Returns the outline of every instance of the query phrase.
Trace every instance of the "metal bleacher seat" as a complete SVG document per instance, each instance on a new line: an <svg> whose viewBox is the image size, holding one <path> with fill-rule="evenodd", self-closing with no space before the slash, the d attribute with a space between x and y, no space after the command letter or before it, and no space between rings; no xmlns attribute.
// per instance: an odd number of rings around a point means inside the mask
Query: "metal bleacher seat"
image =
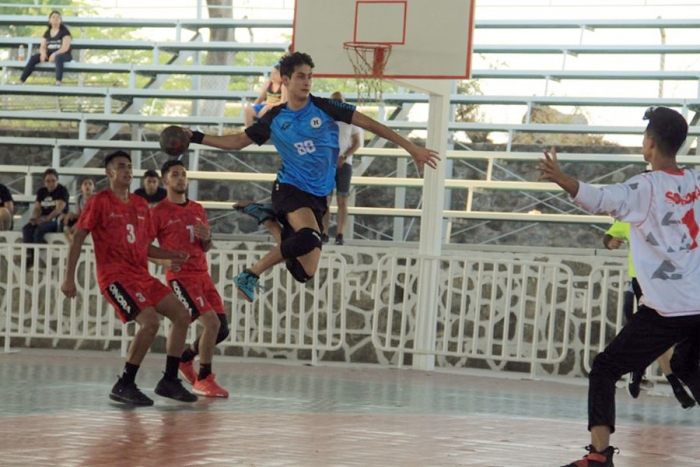
<svg viewBox="0 0 700 467"><path fill-rule="evenodd" d="M104 112L0 112L0 119L34 119L78 122L82 129L77 140L0 137L0 145L29 144L53 148L55 154L63 148L88 149L123 149L157 151L158 143L145 141L92 141L85 139L85 126L89 123L208 125L242 125L242 118L217 118L192 116L170 117L112 112L112 100L158 99L179 100L208 99L234 101L253 100L258 93L249 91L180 91L135 88L135 76L206 75L261 76L269 72L268 66L219 66L176 64L160 65L159 52L174 54L214 51L283 52L287 44L275 43L256 43L183 41L181 31L215 27L246 28L291 28L291 21L213 19L191 20L139 20L104 18L66 18L68 26L91 27L153 27L174 29L174 41L100 41L75 39L75 49L110 49L149 50L153 51L153 64L108 63L100 64L73 62L66 64L66 70L89 73L121 73L130 75L129 87L29 86L0 85L0 94L12 95L67 96L104 98ZM524 123L449 122L449 130L454 131L508 133L510 142L518 133L611 134L640 135L644 126L548 123L529 123L531 109L538 106L603 107L642 107L662 105L678 108L685 114L700 109L700 97L674 98L553 96L546 92L539 96L452 94L452 104L526 106ZM613 80L692 81L700 83L700 70L574 70L563 67L555 69L473 69L472 79L565 81L570 80ZM520 44L498 45L475 43L474 54L490 55L513 54L517 55L670 54L700 55L700 45L652 45ZM598 29L699 28L700 20L561 20L507 21L476 21L476 29L577 29L588 31ZM527 181L471 180L448 179L445 184L448 190L504 190L518 192L559 191L554 185ZM448 153L448 159L481 161L508 160L533 161L540 155L528 153L512 153L510 143L507 150L495 153L456 151ZM209 180L270 182L275 174L261 173L212 173L192 171L188 173L192 180ZM379 186L401 188L422 186L422 179L400 177L369 177L359 175L352 180L357 187ZM464 211L446 211L447 217L510 220L533 220L526 213L484 212ZM640 156L602 155L563 155L560 159L583 162L641 164ZM428 96L409 92L383 94L383 103L388 106L407 106L428 102ZM354 206L350 213L411 217L421 215L418 209L374 208ZM608 216L558 215L537 216L537 221L606 223ZM397 131L425 130L428 123L389 119L386 124ZM365 148L358 153L363 156L382 158L406 158L402 151ZM0 15L0 24L44 25L45 17L10 17ZM16 47L21 44L38 45L39 38L0 38L0 48ZM24 62L9 60L0 62L5 71L23 69ZM697 115L691 121L690 136L700 136ZM229 203L204 202L210 209L229 209ZM248 152L272 152L269 147L245 149ZM74 168L62 168L61 174L78 175ZM352 92L345 96L351 103L357 99Z"/></svg>

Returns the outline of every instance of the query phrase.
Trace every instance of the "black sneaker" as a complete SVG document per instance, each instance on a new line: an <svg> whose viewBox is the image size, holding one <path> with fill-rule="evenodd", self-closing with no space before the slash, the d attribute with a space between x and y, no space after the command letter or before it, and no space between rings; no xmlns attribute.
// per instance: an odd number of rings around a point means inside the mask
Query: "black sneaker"
<svg viewBox="0 0 700 467"><path fill-rule="evenodd" d="M322 245L323 244L327 244L329 241L329 237L326 233L322 233L321 236Z"/></svg>
<svg viewBox="0 0 700 467"><path fill-rule="evenodd" d="M692 409L696 404L695 400L690 396L682 386L678 387L678 388L674 387L673 389L674 395L677 400L681 405L684 410Z"/></svg>
<svg viewBox="0 0 700 467"><path fill-rule="evenodd" d="M632 372L628 386L627 385L628 392L632 398L638 398L640 392L643 375L641 372Z"/></svg>
<svg viewBox="0 0 700 467"><path fill-rule="evenodd" d="M121 376L113 387L109 396L113 400L124 404L136 406L153 406L154 401L141 392L134 382L129 384L123 382Z"/></svg>
<svg viewBox="0 0 700 467"><path fill-rule="evenodd" d="M335 245L344 245L344 241L343 234L339 234L336 236Z"/></svg>
<svg viewBox="0 0 700 467"><path fill-rule="evenodd" d="M163 377L156 386L155 393L160 396L183 402L194 402L198 400L197 396L185 389L180 379L176 378L174 379L170 379Z"/></svg>
<svg viewBox="0 0 700 467"><path fill-rule="evenodd" d="M613 460L613 455L620 451L616 448L610 446L601 452L597 452L591 444L585 448L589 453L581 459L572 463L566 465L561 467L614 467Z"/></svg>

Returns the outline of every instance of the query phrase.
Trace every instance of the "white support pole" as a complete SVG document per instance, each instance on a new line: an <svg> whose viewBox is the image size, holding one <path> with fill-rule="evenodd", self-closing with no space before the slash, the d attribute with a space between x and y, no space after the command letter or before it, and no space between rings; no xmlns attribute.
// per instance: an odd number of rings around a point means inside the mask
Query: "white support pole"
<svg viewBox="0 0 700 467"><path fill-rule="evenodd" d="M423 204L421 218L419 252L421 257L420 264L416 317L415 350L420 353L413 355L413 369L432 371L435 365L435 355L430 353L435 350L438 303L439 261L437 257L441 254L444 200L445 196L445 173L446 169L445 156L447 145L448 126L450 102L450 80L411 82L412 86L420 90L426 90L430 93L429 106L427 147L438 152L442 160L439 163L437 169L424 168L424 183Z"/></svg>
<svg viewBox="0 0 700 467"><path fill-rule="evenodd" d="M392 237L394 241L404 241L405 231L405 226L404 217L398 216L394 216ZM394 201L396 209L401 209L405 208L406 192L406 187L397 187L395 190ZM397 166L396 175L397 178L405 178L407 175L408 160L405 158L397 158L396 161Z"/></svg>
<svg viewBox="0 0 700 467"><path fill-rule="evenodd" d="M198 148L189 152L189 165L188 170L193 171L198 171L200 162L200 151L202 151ZM189 199L199 200L199 182L196 180L191 180L188 184L188 195Z"/></svg>
<svg viewBox="0 0 700 467"><path fill-rule="evenodd" d="M134 169L142 169L142 150L133 150L131 152L132 164ZM131 128L132 132L132 141L141 141L143 134L143 127L139 124L133 124ZM131 188L132 192L139 188L143 177L134 177L132 181Z"/></svg>

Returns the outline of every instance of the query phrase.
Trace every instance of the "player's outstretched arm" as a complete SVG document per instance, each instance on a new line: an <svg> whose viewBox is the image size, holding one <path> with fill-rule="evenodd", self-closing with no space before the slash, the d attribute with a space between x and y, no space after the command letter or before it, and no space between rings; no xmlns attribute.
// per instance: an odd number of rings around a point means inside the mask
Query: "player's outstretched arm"
<svg viewBox="0 0 700 467"><path fill-rule="evenodd" d="M193 132L187 128L183 128L184 130L190 138L190 143L196 143L221 149L236 150L240 150L250 145L254 142L244 131L236 134L223 136L205 135L200 132Z"/></svg>
<svg viewBox="0 0 700 467"><path fill-rule="evenodd" d="M386 126L355 110L351 124L358 126L371 132L396 144L407 151L413 158L421 169L425 163L432 168L436 168L440 158L437 152L427 148L423 148L416 145L407 140L397 133Z"/></svg>
<svg viewBox="0 0 700 467"><path fill-rule="evenodd" d="M579 189L579 181L565 174L561 169L559 165L555 148L551 148L549 152L543 151L545 157L539 159L536 169L540 171L541 175L537 180L544 180L554 182L564 189L571 197L576 197Z"/></svg>
<svg viewBox="0 0 700 467"><path fill-rule="evenodd" d="M77 263L80 256L83 244L89 232L89 231L81 229L76 229L74 232L71 244L68 252L67 265L64 280L60 290L69 298L73 298L77 295L77 291L75 283L75 272Z"/></svg>

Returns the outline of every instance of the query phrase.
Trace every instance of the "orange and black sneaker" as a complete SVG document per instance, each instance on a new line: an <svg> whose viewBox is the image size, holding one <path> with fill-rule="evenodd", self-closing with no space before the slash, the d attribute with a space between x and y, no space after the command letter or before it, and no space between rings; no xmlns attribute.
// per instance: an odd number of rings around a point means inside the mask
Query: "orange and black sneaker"
<svg viewBox="0 0 700 467"><path fill-rule="evenodd" d="M190 385L194 385L197 379L197 373L194 368L193 361L194 360L190 360L186 362L182 361L179 364L179 374L183 380L190 384Z"/></svg>
<svg viewBox="0 0 700 467"><path fill-rule="evenodd" d="M215 375L211 372L206 378L202 379L197 379L193 387L193 393L199 395L207 397L218 397L225 398L229 397L229 393L218 385L215 380Z"/></svg>
<svg viewBox="0 0 700 467"><path fill-rule="evenodd" d="M614 467L613 460L613 455L620 451L616 448L610 446L600 452L596 451L592 445L588 445L585 449L590 452L582 459L561 467Z"/></svg>

